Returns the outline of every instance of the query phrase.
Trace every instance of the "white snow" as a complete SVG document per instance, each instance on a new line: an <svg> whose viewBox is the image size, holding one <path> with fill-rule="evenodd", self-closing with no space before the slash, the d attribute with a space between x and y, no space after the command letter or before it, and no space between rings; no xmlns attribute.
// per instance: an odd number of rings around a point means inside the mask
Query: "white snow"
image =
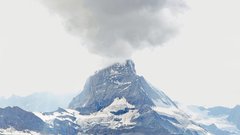
<svg viewBox="0 0 240 135"><path fill-rule="evenodd" d="M115 111L122 110L126 108L134 108L134 106L128 103L126 99L124 98L115 98L114 100L108 107L104 108L103 112L104 110L105 112L110 111Z"/></svg>
<svg viewBox="0 0 240 135"><path fill-rule="evenodd" d="M187 129L191 129L199 131L204 130L202 128L198 126L193 124L189 124L187 127Z"/></svg>
<svg viewBox="0 0 240 135"><path fill-rule="evenodd" d="M113 70L111 67L110 74L111 75L116 75L120 73L116 70Z"/></svg>
<svg viewBox="0 0 240 135"><path fill-rule="evenodd" d="M163 107L157 106L156 107L152 107L153 110L164 115L175 116L176 118L177 114L176 112L179 112L179 110L175 108L171 107L165 108L167 107Z"/></svg>
<svg viewBox="0 0 240 135"><path fill-rule="evenodd" d="M45 122L51 125L53 125L53 121L56 119L63 121L65 120L72 121L71 119L67 118L63 118L60 116L74 116L70 113L66 112L58 113L60 112L55 112L51 115L47 115L40 112L35 112L33 113Z"/></svg>
<svg viewBox="0 0 240 135"><path fill-rule="evenodd" d="M53 120L55 119L64 120L68 120L73 122L77 124L84 130L86 130L95 126L96 125L101 124L99 125L105 126L109 128L114 129L127 126L128 128L132 128L136 123L132 121L140 116L138 110L123 97L124 98L115 98L113 102L110 105L99 111L88 115L83 115L77 111L69 109L65 109L66 112L58 113L60 112L55 112L51 115L43 115L43 113L34 113L44 121L50 124L52 124ZM174 118L181 124L179 124L172 122L172 124L184 129L191 129L199 131L203 133L203 134L207 134L207 133L204 129L197 125L193 123L191 117L178 108L172 106L168 107L154 106L156 107L152 107L153 110L162 115L163 115ZM125 110L125 108L128 108L128 111L122 114L116 115L115 115L111 112L117 112L120 110ZM62 118L62 116L72 116L76 118L76 119L77 120L73 121L68 118Z"/></svg>
<svg viewBox="0 0 240 135"><path fill-rule="evenodd" d="M35 116L36 115L44 121L49 124L52 125L54 119L65 120L68 118L61 118L61 116L71 116L76 117L76 121L73 121L77 124L80 125L81 128L86 129L92 127L97 124L103 125L113 129L115 129L119 127L128 126L130 127L137 124L131 121L139 116L138 110L134 108L136 107L133 105L129 104L125 98L116 98L111 104L102 110L96 112L89 115L82 115L77 111L69 109L67 109L62 113L54 112L53 115L43 115L43 113L34 112ZM123 109L127 108L131 109L127 112L123 114L119 115L115 115L110 112L116 112L120 110L125 110Z"/></svg>
<svg viewBox="0 0 240 135"><path fill-rule="evenodd" d="M210 116L208 115L208 111L204 111L196 108L194 109L193 109L188 106L182 105L183 104L179 105L179 107L189 114L190 119L199 123L199 124L210 125L215 124L219 129L224 130L231 132L234 132L240 134L240 132L235 125L227 121L227 116L217 116L219 117Z"/></svg>
<svg viewBox="0 0 240 135"><path fill-rule="evenodd" d="M177 124L172 122L172 124L174 124L176 126L186 129L191 129L202 132L202 134L206 135L207 134L208 134L203 128L197 125L196 125L190 120L188 115L181 110L175 107L164 107L159 106L155 107L152 107L152 109L162 115L168 116L172 118L174 118L179 122L181 123L179 124Z"/></svg>
<svg viewBox="0 0 240 135"><path fill-rule="evenodd" d="M128 83L130 84L123 89L121 90L123 91L128 89L131 85L131 83Z"/></svg>
<svg viewBox="0 0 240 135"><path fill-rule="evenodd" d="M45 122L51 125L53 124L53 120L57 117L56 116L52 115L45 115L40 112L34 112L34 114Z"/></svg>
<svg viewBox="0 0 240 135"><path fill-rule="evenodd" d="M134 109L135 108L133 105L129 104L125 98L116 98L109 106L98 112L90 114L91 115L80 115L76 118L78 118L77 123L82 127L88 127L93 126L99 123L102 125L108 126L108 127L113 129L124 126L132 126L137 124L131 121L139 116L138 110ZM117 112L117 111L125 109L126 108L128 108L133 109L121 115L115 115L110 112ZM118 121L115 120L117 119Z"/></svg>
<svg viewBox="0 0 240 135"><path fill-rule="evenodd" d="M5 135L41 135L41 134L36 132L27 130L23 131L17 131L16 129L12 128L9 128L5 129L0 129L0 134Z"/></svg>
<svg viewBox="0 0 240 135"><path fill-rule="evenodd" d="M130 85L132 83L130 82L124 82L114 81L112 82L118 85L118 86L125 85Z"/></svg>

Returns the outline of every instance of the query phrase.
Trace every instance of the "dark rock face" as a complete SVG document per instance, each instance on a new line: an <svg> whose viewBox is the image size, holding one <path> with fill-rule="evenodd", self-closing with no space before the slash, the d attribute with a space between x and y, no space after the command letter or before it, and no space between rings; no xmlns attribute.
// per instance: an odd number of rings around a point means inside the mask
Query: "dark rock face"
<svg viewBox="0 0 240 135"><path fill-rule="evenodd" d="M64 120L62 121L58 119L55 119L53 122L53 127L51 131L49 132L54 134L69 135L77 135L79 131L78 129L79 127L78 125L67 120Z"/></svg>
<svg viewBox="0 0 240 135"><path fill-rule="evenodd" d="M6 129L12 127L15 129L20 131L28 129L26 130L29 130L39 132L41 132L45 130L44 128L46 127L45 123L39 118L32 113L30 112L25 111L18 107L7 107L3 109L1 107L0 110L0 128L2 129Z"/></svg>
<svg viewBox="0 0 240 135"><path fill-rule="evenodd" d="M122 64L118 63L111 66L98 72L94 75L90 77L85 85L84 90L77 96L73 99L69 105L69 108L79 110L81 113L88 114L98 111L107 106L111 104L115 98L120 97L118 98L125 97L129 103L136 106L137 108L141 108L141 106L146 105L151 106L155 106L153 99L154 100L159 100L163 105L170 106L174 106L176 107L175 103L162 92L160 92L152 87L146 82L144 78L136 74L135 66L133 62L127 59L126 63Z"/></svg>

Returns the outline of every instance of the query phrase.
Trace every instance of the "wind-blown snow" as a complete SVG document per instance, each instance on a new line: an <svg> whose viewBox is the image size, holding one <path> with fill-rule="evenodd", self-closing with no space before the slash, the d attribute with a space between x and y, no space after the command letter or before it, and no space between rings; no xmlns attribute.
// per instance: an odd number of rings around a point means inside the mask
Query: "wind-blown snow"
<svg viewBox="0 0 240 135"><path fill-rule="evenodd" d="M114 129L121 127L128 126L132 126L137 124L131 121L139 116L138 110L135 109L135 106L129 104L125 98L116 98L110 105L102 110L95 113L93 113L89 115L79 115L78 118L77 122L80 126L85 127L94 126L92 125L100 123L108 127ZM123 114L119 115L115 115L112 113L110 112L116 112L120 110L124 110L126 108L130 109L129 111Z"/></svg>

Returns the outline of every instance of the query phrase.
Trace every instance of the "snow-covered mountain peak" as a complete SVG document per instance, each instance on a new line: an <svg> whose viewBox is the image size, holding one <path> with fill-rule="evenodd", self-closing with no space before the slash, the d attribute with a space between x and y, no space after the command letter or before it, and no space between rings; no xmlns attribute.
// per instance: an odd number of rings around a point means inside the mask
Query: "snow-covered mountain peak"
<svg viewBox="0 0 240 135"><path fill-rule="evenodd" d="M152 106L177 107L173 101L166 95L161 91L156 89L149 84L143 77L136 74L135 68L135 64L130 60L126 60L126 63L117 63L113 65L101 70L90 77L85 85L84 90L77 96L73 99L69 106L70 109L74 109L78 110L82 113L90 114L91 113L96 112L108 106L117 98L125 98L130 104L134 105L138 108L141 108L143 106L147 106L151 107Z"/></svg>
<svg viewBox="0 0 240 135"><path fill-rule="evenodd" d="M103 69L96 72L94 76L99 75L101 75L105 77L109 77L119 75L129 75L136 74L135 65L133 61L131 60L126 60L125 62L119 63L121 62L115 63Z"/></svg>
<svg viewBox="0 0 240 135"><path fill-rule="evenodd" d="M113 102L106 108L104 109L107 109L111 111L116 111L129 109L133 109L136 107L133 105L129 104L125 98L124 97L122 98L115 98Z"/></svg>

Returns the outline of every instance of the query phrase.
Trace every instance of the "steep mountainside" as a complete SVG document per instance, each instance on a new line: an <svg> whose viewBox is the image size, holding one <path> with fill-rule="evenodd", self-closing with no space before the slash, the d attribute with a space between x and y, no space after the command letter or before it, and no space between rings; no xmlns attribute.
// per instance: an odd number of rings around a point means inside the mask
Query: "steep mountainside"
<svg viewBox="0 0 240 135"><path fill-rule="evenodd" d="M0 110L0 128L3 129L11 128L12 127L16 129L17 130L24 130L26 129L36 131L42 131L45 127L45 123L39 118L32 113L30 112L25 111L18 107L7 107L3 109L1 107Z"/></svg>
<svg viewBox="0 0 240 135"><path fill-rule="evenodd" d="M156 106L156 105L164 107L172 107L177 108L174 102L161 91L159 91L147 83L144 77L136 75L135 66L133 62L127 59L126 63L121 64L117 63L105 69L99 71L88 79L83 91L70 102L69 108L78 110L82 113L89 114L100 110L105 107L109 105L113 102L115 98L120 97L118 98L125 97L129 103L134 105L138 108L145 106Z"/></svg>

